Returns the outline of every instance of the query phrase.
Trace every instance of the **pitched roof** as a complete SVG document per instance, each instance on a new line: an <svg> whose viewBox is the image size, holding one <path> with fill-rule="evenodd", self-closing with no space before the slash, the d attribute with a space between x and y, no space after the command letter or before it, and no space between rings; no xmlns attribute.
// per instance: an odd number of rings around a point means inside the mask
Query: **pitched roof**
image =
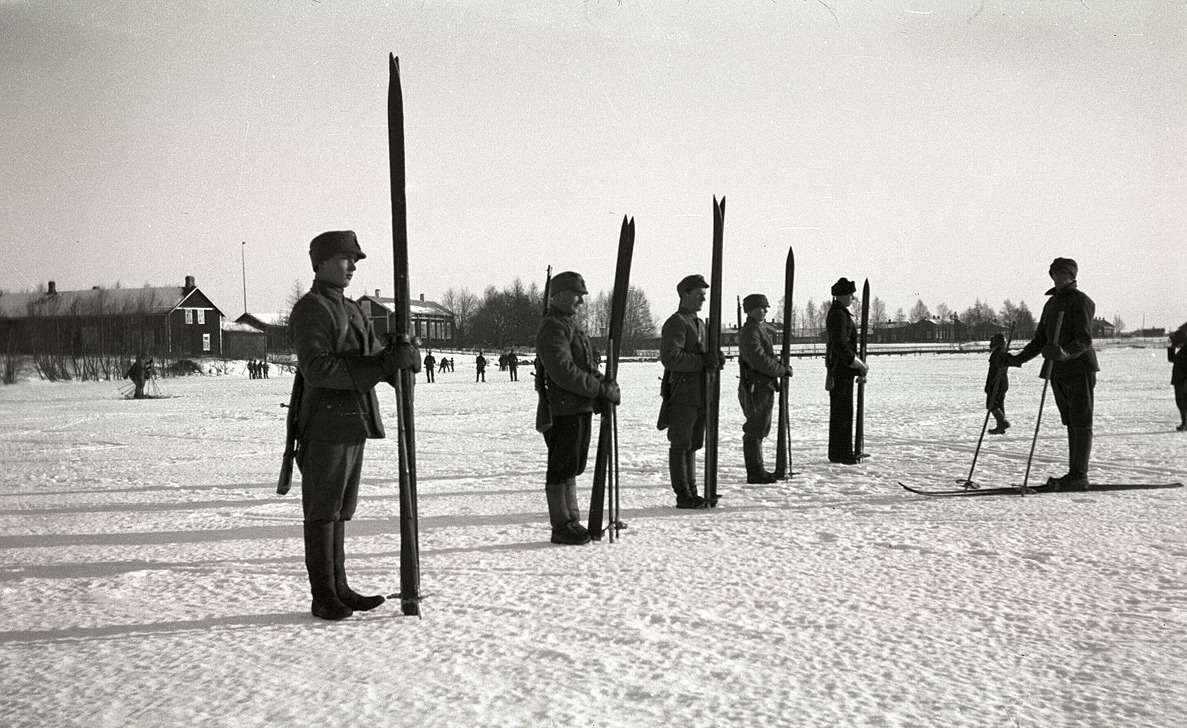
<svg viewBox="0 0 1187 728"><path fill-rule="evenodd" d="M452 318L454 314L442 305L435 302L417 299L411 299L410 304L410 313L425 316L438 316ZM364 298L375 302L382 306L390 312L395 312L395 299L368 295L359 298L360 302Z"/></svg>
<svg viewBox="0 0 1187 728"><path fill-rule="evenodd" d="M195 287L188 290L180 286L158 287L145 286L140 288L95 288L77 291L57 291L52 294L42 291L15 293L3 293L0 297L0 315L13 318L22 318L30 315L47 316L57 316L140 313L154 315L166 314L181 306L191 296L199 290Z"/></svg>

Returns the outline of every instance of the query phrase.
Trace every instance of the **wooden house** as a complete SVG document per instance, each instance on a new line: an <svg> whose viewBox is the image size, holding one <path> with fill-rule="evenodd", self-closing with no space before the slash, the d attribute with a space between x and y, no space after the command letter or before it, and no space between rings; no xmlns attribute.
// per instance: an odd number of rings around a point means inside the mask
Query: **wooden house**
<svg viewBox="0 0 1187 728"><path fill-rule="evenodd" d="M143 352L154 356L183 357L222 356L222 311L196 286L194 276L186 276L184 285L179 287L104 288L96 286L88 290L59 291L51 280L46 288L29 293L0 293L0 347L14 352L80 356L99 354L132 354Z"/></svg>

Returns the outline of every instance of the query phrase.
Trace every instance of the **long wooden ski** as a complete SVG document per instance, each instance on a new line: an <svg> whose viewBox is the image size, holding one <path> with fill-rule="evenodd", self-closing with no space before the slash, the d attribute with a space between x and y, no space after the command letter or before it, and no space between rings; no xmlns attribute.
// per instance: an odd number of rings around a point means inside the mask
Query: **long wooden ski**
<svg viewBox="0 0 1187 728"><path fill-rule="evenodd" d="M868 456L864 447L864 398L866 377L863 375L858 378L857 388L856 431L854 441L854 457L860 460ZM869 303L869 283L868 278L864 280L861 305L861 316L859 336L859 356L866 364L867 350Z"/></svg>
<svg viewBox="0 0 1187 728"><path fill-rule="evenodd" d="M592 539L601 540L603 533L604 512L608 491L610 495L612 513L611 526L616 528L618 524L616 509L617 499L615 492L618 482L616 448L616 406L607 402L601 414L589 515L588 529ZM616 382L619 351L629 291L629 280L635 233L634 220L624 216L620 234L614 287L612 293L611 313L606 347L604 374L607 379Z"/></svg>
<svg viewBox="0 0 1187 728"><path fill-rule="evenodd" d="M720 394L720 370L716 363L720 358L720 346L722 294L722 260L725 201L723 196L719 202L715 196L713 202L713 240L709 303L709 317L707 337L707 356L715 362L706 368L706 403L704 475L706 505L716 507L719 497L717 490L718 450Z"/></svg>
<svg viewBox="0 0 1187 728"><path fill-rule="evenodd" d="M409 616L419 616L420 586L414 409L414 372L402 369L395 380L399 464L400 542L400 599L402 614ZM403 103L398 60L392 53L390 57L388 104L388 125L392 212L394 279L394 307L392 333L412 337L409 281L404 122Z"/></svg>
<svg viewBox="0 0 1187 728"><path fill-rule="evenodd" d="M781 376L778 403L776 460L774 476L779 479L790 479L793 473L793 468L790 451L789 387L790 376ZM782 335L780 361L785 366L790 367L790 346L792 335L792 306L795 270L794 250L789 246L785 267L785 274L783 304Z"/></svg>

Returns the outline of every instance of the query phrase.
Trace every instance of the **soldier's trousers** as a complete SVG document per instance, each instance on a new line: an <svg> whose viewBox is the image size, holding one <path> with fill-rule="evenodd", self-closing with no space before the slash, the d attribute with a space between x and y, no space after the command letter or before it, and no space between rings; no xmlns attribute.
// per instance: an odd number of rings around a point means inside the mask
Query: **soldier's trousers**
<svg viewBox="0 0 1187 728"><path fill-rule="evenodd" d="M769 386L761 385L749 387L739 384L739 400L744 417L743 432L745 437L761 440L767 437L771 429L774 400L774 392Z"/></svg>
<svg viewBox="0 0 1187 728"><path fill-rule="evenodd" d="M567 415L553 415L551 427L543 434L548 450L548 458L546 478L546 484L564 483L567 479L582 474L586 465L589 446L591 441L592 413L586 412Z"/></svg>
<svg viewBox="0 0 1187 728"><path fill-rule="evenodd" d="M830 409L828 455L829 461L853 458L853 429L854 407L853 399L855 376L843 373L833 375L834 386L830 393Z"/></svg>
<svg viewBox="0 0 1187 728"><path fill-rule="evenodd" d="M301 473L302 501L305 523L349 521L356 510L361 472L366 439L346 443L314 440L302 442L298 467Z"/></svg>
<svg viewBox="0 0 1187 728"><path fill-rule="evenodd" d="M673 403L670 407L667 434L671 450L694 451L703 447L704 441L706 409L701 407Z"/></svg>
<svg viewBox="0 0 1187 728"><path fill-rule="evenodd" d="M1094 389L1096 381L1096 372L1051 379L1051 387L1062 422L1066 427L1087 428L1091 431L1093 423Z"/></svg>

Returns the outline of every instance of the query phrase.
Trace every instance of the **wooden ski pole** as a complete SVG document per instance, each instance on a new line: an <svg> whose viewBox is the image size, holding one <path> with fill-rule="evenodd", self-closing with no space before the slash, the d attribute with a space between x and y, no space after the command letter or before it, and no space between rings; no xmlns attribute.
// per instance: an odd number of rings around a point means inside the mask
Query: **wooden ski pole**
<svg viewBox="0 0 1187 728"><path fill-rule="evenodd" d="M1032 442L1029 453L1024 478L1020 491L1024 496L1028 489L1028 481L1041 424L1044 403L1050 380L1052 362L1046 359L1043 366L1042 375L1044 382ZM1064 317L1064 312L1060 311L1057 318L1053 337L1049 340L1053 343L1058 343Z"/></svg>

